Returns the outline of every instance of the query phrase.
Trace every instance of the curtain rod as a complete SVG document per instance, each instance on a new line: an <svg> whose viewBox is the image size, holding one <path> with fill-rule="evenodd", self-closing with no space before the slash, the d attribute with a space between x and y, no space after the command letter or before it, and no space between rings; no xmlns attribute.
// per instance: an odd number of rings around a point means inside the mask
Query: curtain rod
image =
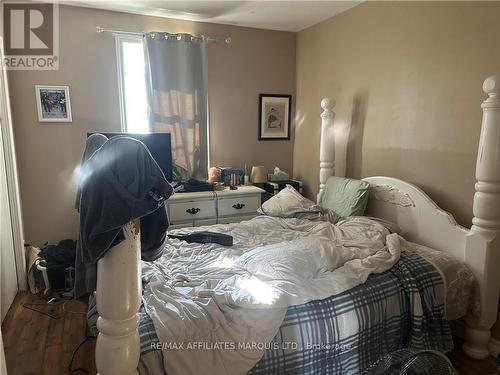
<svg viewBox="0 0 500 375"><path fill-rule="evenodd" d="M118 30L106 29L100 26L96 26L97 33L103 33L107 32L115 34L129 35L142 36L150 33L149 32L137 31L130 31ZM193 37L200 37L204 38L209 42L219 42L222 38L225 44L230 44L232 40L230 36L225 36L221 37L215 36L202 35ZM179 35L183 35L185 33L178 33L162 32L170 35L175 36Z"/></svg>

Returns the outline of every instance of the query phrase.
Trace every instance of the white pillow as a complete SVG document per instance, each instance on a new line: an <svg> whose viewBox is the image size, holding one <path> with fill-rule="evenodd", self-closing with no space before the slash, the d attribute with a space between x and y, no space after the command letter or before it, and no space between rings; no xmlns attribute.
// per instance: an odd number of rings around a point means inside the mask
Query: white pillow
<svg viewBox="0 0 500 375"><path fill-rule="evenodd" d="M285 188L265 202L261 206L257 211L262 214L270 216L287 218L294 217L297 213L312 212L320 212L320 207L310 200L304 197L293 188L292 186L287 184Z"/></svg>

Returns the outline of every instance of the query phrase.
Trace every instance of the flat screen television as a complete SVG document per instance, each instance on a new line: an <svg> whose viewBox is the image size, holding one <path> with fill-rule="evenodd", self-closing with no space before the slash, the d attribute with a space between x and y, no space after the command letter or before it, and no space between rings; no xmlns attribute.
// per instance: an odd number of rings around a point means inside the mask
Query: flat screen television
<svg viewBox="0 0 500 375"><path fill-rule="evenodd" d="M98 133L110 138L121 135L127 136L138 140L144 143L164 174L166 179L170 182L172 182L172 164L171 141L171 137L169 133ZM87 137L89 136L95 133L87 133Z"/></svg>

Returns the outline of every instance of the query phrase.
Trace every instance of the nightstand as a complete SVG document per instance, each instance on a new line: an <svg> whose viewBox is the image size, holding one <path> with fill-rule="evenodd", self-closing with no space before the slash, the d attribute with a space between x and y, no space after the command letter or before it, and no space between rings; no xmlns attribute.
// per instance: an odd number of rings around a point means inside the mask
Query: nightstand
<svg viewBox="0 0 500 375"><path fill-rule="evenodd" d="M272 182L260 183L255 185L265 190L265 192L262 196L262 203L278 193L280 191L285 188L287 184L291 185L293 187L302 195L302 181L294 180L284 180L286 181Z"/></svg>
<svg viewBox="0 0 500 375"><path fill-rule="evenodd" d="M261 196L264 190L255 186L238 186L238 190L231 190L227 188L221 191L198 192L182 193L176 193L166 201L166 206L170 222L170 229L216 224L219 223L232 223L250 219L257 216L257 210L261 204Z"/></svg>

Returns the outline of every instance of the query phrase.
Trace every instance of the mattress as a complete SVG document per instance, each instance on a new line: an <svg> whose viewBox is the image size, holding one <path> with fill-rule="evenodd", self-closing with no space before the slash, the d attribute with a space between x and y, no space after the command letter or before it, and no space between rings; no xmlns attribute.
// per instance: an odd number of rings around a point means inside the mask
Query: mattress
<svg viewBox="0 0 500 375"><path fill-rule="evenodd" d="M403 250L399 261L388 271L378 274L372 274L365 283L338 295L288 308L283 322L277 334L266 349L260 361L255 365L249 374L337 374L358 374L383 355L398 349L408 347L420 349L450 350L453 345L449 328L446 319L456 319L472 311L478 312L478 290L472 273L465 264L439 252L401 239ZM140 319L141 357L139 367L140 374L164 374L164 344L159 341L153 322L141 306Z"/></svg>
<svg viewBox="0 0 500 375"><path fill-rule="evenodd" d="M445 316L445 308L452 320L467 311L463 301L472 295L472 287L461 288L448 281L457 279L452 274L453 270L472 276L469 270L459 262L449 268L450 258L437 262L429 257L428 250L435 257L432 251L401 239L405 245L399 262L390 270L378 275L371 275L366 283L342 294L289 308L278 333L261 359L249 373L255 374L276 373L357 373L368 366L380 356L407 346L424 349L448 350L452 347L451 338ZM141 374L158 372L164 353L153 343L158 342L154 328L143 311L141 338L142 355L141 364ZM409 301L417 301L426 308L422 312ZM287 350L283 349L283 343L294 343L297 347ZM473 285L473 277L469 277L469 285ZM438 268L443 264L443 270Z"/></svg>
<svg viewBox="0 0 500 375"><path fill-rule="evenodd" d="M405 248L409 251L420 256L433 265L441 274L445 287L446 292L445 307L446 316L447 320L455 320L463 317L468 314L479 318L480 314L480 299L479 286L476 279L468 266L463 262L446 253L431 248L407 241L405 241Z"/></svg>
<svg viewBox="0 0 500 375"><path fill-rule="evenodd" d="M405 250L417 254L433 265L439 272L444 282L446 294L445 302L446 320L456 320L469 314L478 318L480 317L480 298L479 285L474 275L466 263L458 259L447 253L425 246L402 239ZM376 221L384 226L392 233L400 233L401 231L398 225L389 221L373 217L368 217L372 220Z"/></svg>
<svg viewBox="0 0 500 375"><path fill-rule="evenodd" d="M146 311L153 321L158 338L165 343L177 343L171 351L169 345L163 352L166 371L171 375L179 375L203 373L207 375L247 373L262 356L268 344L277 333L289 307L327 298L363 284L372 273L380 273L391 269L400 258L401 244L397 234L392 234L381 224L364 217L349 217L334 225L326 221L313 221L295 218L286 219L268 216L259 216L241 223L189 229L191 231L209 230L233 236L233 245L229 247L208 243L187 243L178 239L169 239L166 250L162 256L151 264L144 263L142 268L143 280L147 281L144 288L143 299Z"/></svg>
<svg viewBox="0 0 500 375"><path fill-rule="evenodd" d="M440 271L422 257L410 251L405 251L392 269L383 273L371 275L364 284L332 297L289 308L278 332L270 343L261 360L250 370L249 375L280 374L322 375L327 374L359 374L382 356L402 348L431 349L445 352L454 348L451 333L444 315L444 284ZM154 324L141 307L140 321L141 355L139 369L140 375L164 374L162 345L155 333Z"/></svg>

